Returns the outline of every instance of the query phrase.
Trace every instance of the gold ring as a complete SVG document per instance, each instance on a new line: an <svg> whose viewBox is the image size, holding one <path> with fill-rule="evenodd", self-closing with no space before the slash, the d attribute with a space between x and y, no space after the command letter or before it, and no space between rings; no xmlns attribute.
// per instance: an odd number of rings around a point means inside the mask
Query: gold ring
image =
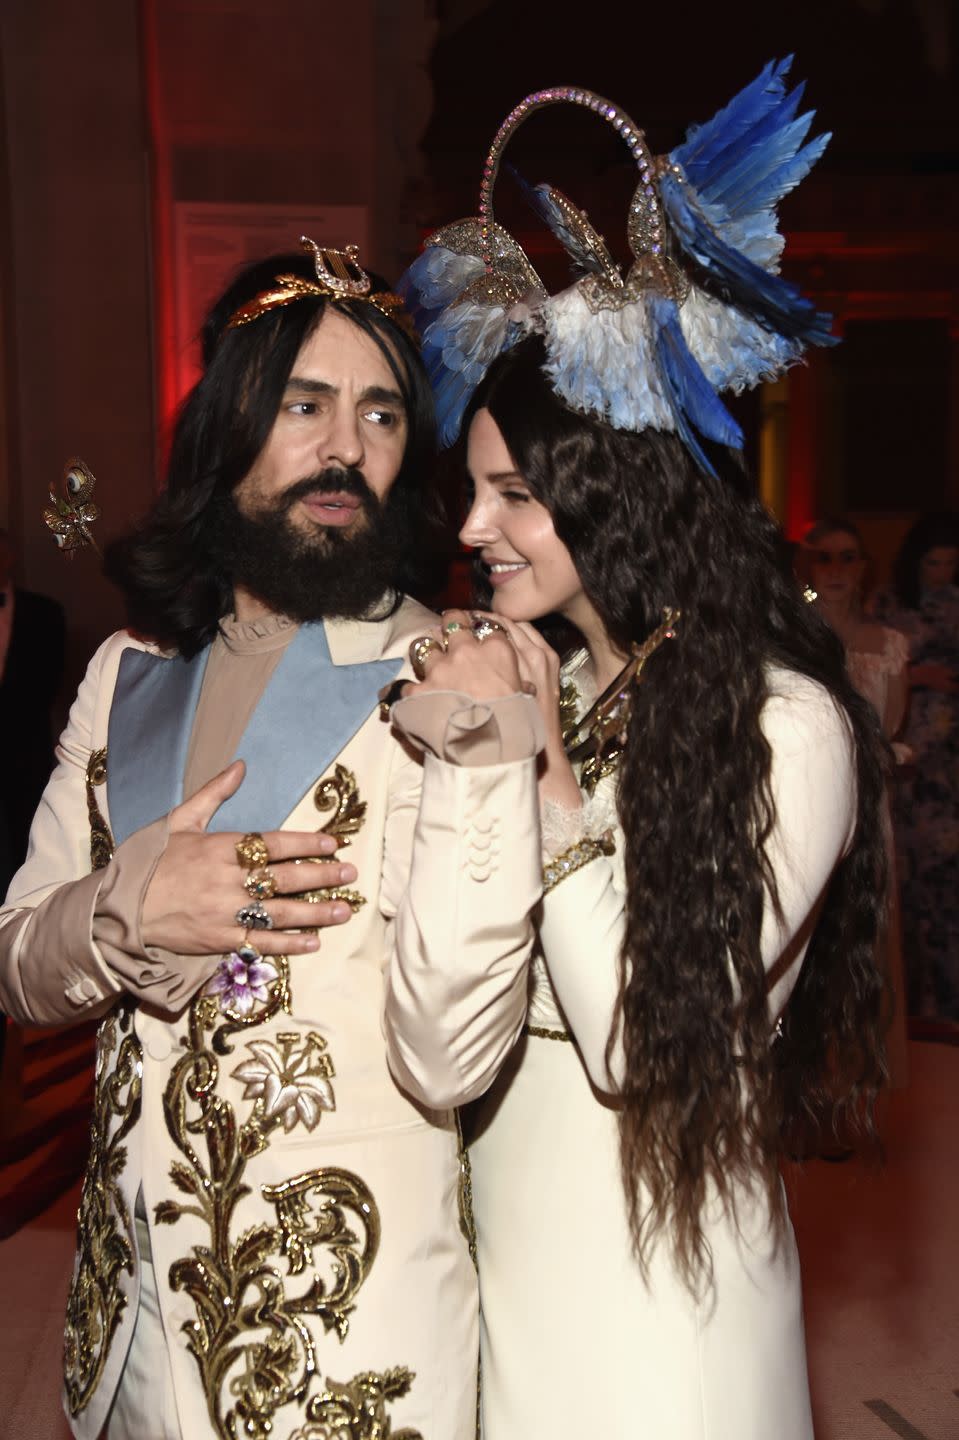
<svg viewBox="0 0 959 1440"><path fill-rule="evenodd" d="M235 847L238 863L246 869L251 870L265 867L269 862L269 857L266 845L261 834L257 832L252 832L245 835L237 842Z"/></svg>
<svg viewBox="0 0 959 1440"><path fill-rule="evenodd" d="M473 615L471 624L472 634L478 642L482 642L492 634L498 632L505 635L507 633L505 629L499 622L482 615Z"/></svg>
<svg viewBox="0 0 959 1440"><path fill-rule="evenodd" d="M414 639L409 648L409 657L416 678L421 681L426 678L425 662L430 653L434 650L444 652L446 647L433 636L422 636Z"/></svg>
<svg viewBox="0 0 959 1440"><path fill-rule="evenodd" d="M268 900L274 897L277 891L277 881L273 872L265 868L259 868L250 871L243 881L244 887L251 899L256 900Z"/></svg>

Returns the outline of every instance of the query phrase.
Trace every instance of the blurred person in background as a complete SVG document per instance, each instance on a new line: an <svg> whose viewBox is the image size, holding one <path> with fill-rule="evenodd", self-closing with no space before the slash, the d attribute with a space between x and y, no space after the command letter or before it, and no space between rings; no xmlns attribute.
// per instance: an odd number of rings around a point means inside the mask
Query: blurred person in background
<svg viewBox="0 0 959 1440"><path fill-rule="evenodd" d="M860 694L875 708L886 739L892 741L904 723L908 698L908 643L901 632L864 615L863 596L868 562L857 527L845 517L822 517L805 534L796 561L797 572L814 594L812 603L843 643L849 677ZM890 864L889 910L881 933L877 958L889 983L889 1028L886 1036L890 1083L895 1087L906 1085L908 1064L906 1017L906 985L904 976L898 891L889 804L882 813ZM900 764L909 757L907 747L894 743L893 749Z"/></svg>
<svg viewBox="0 0 959 1440"><path fill-rule="evenodd" d="M845 519L828 517L816 522L804 537L799 558L802 575L816 594L813 603L844 644L849 675L857 689L875 707L887 740L897 735L905 717L908 692L908 643L900 631L863 615L863 585L867 562L857 528Z"/></svg>
<svg viewBox="0 0 959 1440"><path fill-rule="evenodd" d="M959 1022L959 584L959 516L948 511L923 516L908 533L897 556L891 586L877 594L872 608L876 618L904 632L909 646L911 698L903 738L912 753L912 765L898 788L894 814L902 887L903 938L910 975L910 1006L915 1012Z"/></svg>

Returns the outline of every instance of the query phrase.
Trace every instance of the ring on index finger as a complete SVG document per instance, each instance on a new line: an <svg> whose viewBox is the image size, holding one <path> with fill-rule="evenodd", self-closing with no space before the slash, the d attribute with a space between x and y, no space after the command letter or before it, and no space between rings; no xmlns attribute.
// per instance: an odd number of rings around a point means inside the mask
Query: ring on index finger
<svg viewBox="0 0 959 1440"><path fill-rule="evenodd" d="M251 871L245 878L243 883L247 893L254 902L268 900L274 897L277 891L277 882L274 873L266 868L259 868Z"/></svg>
<svg viewBox="0 0 959 1440"><path fill-rule="evenodd" d="M433 651L445 652L445 645L432 636L422 636L414 639L409 648L409 657L415 675L420 682L426 678L426 671L425 664L428 657Z"/></svg>
<svg viewBox="0 0 959 1440"><path fill-rule="evenodd" d="M261 834L257 832L251 832L243 836L236 844L235 849L238 863L248 870L252 870L265 867L269 862L268 850Z"/></svg>

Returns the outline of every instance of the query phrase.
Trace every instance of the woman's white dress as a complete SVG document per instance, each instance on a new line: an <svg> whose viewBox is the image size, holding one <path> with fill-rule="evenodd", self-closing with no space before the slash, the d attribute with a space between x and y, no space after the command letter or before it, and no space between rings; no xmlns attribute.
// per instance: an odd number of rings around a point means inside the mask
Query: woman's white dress
<svg viewBox="0 0 959 1440"><path fill-rule="evenodd" d="M497 1072L472 1112L470 1157L482 1308L482 1434L490 1440L812 1440L799 1266L791 1225L775 1244L762 1196L740 1193L738 1225L715 1204L705 1220L715 1281L708 1295L694 1300L677 1275L667 1245L658 1246L646 1279L632 1255L620 1170L617 1109L604 1058L616 997L624 888L621 834L614 853L571 874L545 896L526 950L521 943L523 917L498 915L501 950L512 941L518 987L500 967L467 971L459 955L444 950L423 912L399 936L386 1017L393 1072L426 1102L469 1098ZM762 723L773 750L773 786L778 818L771 849L785 918L781 927L767 914L762 946L770 975L770 1035L793 987L828 879L851 838L855 809L851 743L846 724L823 691L804 678L778 671ZM515 764L490 767L486 812L519 852L538 841L523 815L512 813L509 775ZM584 824L594 832L616 823L612 778L601 782ZM451 783L443 760L427 755L423 806L431 807L429 786ZM417 843L424 849L437 843L438 803ZM456 807L450 800L448 845L456 851Z"/></svg>

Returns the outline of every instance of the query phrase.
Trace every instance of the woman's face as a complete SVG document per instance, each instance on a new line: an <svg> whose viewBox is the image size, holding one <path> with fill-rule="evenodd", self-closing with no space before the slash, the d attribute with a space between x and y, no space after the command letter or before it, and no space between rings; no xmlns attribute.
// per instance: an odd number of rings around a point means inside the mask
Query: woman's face
<svg viewBox="0 0 959 1440"><path fill-rule="evenodd" d="M812 587L827 604L847 603L853 600L858 591L864 573L865 563L855 536L845 531L834 531L811 543L808 549Z"/></svg>
<svg viewBox="0 0 959 1440"><path fill-rule="evenodd" d="M493 610L515 621L530 621L552 613L563 614L582 629L584 612L591 609L568 549L556 535L549 511L531 492L516 468L505 441L490 412L483 408L476 415L469 430L467 462L474 497L459 537L466 546L478 550L493 589Z"/></svg>
<svg viewBox="0 0 959 1440"><path fill-rule="evenodd" d="M920 587L924 591L938 589L955 582L959 560L959 548L945 545L931 547L921 557L919 568Z"/></svg>

